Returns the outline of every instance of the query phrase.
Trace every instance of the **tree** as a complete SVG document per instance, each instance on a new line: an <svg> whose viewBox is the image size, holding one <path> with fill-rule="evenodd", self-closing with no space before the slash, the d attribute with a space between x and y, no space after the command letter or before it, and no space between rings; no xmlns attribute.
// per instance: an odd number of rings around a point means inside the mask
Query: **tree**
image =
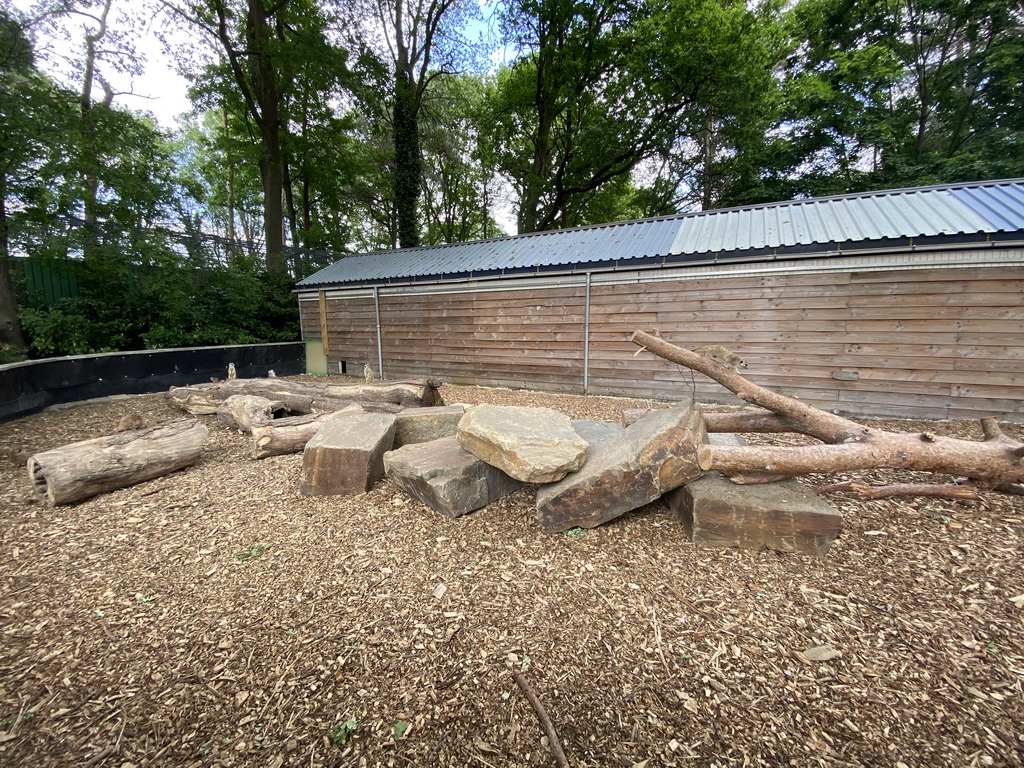
<svg viewBox="0 0 1024 768"><path fill-rule="evenodd" d="M791 29L799 42L786 66L785 105L780 124L785 125L790 175L800 176L793 193L822 194L891 186L1020 175L1024 170L1024 149L1019 141L1024 48L1020 3L955 0L801 0L790 12Z"/></svg>
<svg viewBox="0 0 1024 768"><path fill-rule="evenodd" d="M15 356L26 346L18 314L18 304L12 278L14 217L21 214L46 192L48 172L44 169L61 153L69 122L68 93L61 94L49 80L36 69L31 45L19 20L0 10L0 348Z"/></svg>
<svg viewBox="0 0 1024 768"><path fill-rule="evenodd" d="M425 225L424 243L429 244L460 242L504 234L492 218L493 194L493 158L487 153L482 135L484 85L482 76L471 74L440 77L424 102L421 127L424 168L422 194Z"/></svg>
<svg viewBox="0 0 1024 768"><path fill-rule="evenodd" d="M459 22L464 20L474 6L464 0L371 0L371 5L391 58L393 69L391 117L394 158L392 182L398 237L400 247L415 247L420 241L418 203L421 192L422 172L419 120L425 94L430 83L440 75L454 72L456 63L468 47L457 33Z"/></svg>
<svg viewBox="0 0 1024 768"><path fill-rule="evenodd" d="M186 72L196 85L195 97L207 99L207 106L237 108L252 127L252 135L259 148L259 165L263 191L263 214L267 272L282 277L285 273L284 246L285 242L286 152L290 102L300 93L300 98L318 93L302 89L311 71L316 71L320 81L341 75L344 53L329 44L324 33L328 23L317 5L307 0L282 0L269 5L263 0L185 0L178 3L167 0L163 5L177 18L188 22L200 30L216 45L222 56L199 70ZM218 104L212 94L229 97Z"/></svg>
<svg viewBox="0 0 1024 768"><path fill-rule="evenodd" d="M732 0L650 0L641 4L616 0L517 0L510 4L505 21L510 41L525 53L500 75L493 96L494 139L501 171L511 179L519 195L518 226L520 233L591 222L588 206L600 188L620 177L629 177L643 160L668 156L678 140L695 136L728 104L727 91L742 84L751 72L737 64L749 58L762 67L764 58L750 33L757 18L740 2ZM765 79L758 74L753 87Z"/></svg>

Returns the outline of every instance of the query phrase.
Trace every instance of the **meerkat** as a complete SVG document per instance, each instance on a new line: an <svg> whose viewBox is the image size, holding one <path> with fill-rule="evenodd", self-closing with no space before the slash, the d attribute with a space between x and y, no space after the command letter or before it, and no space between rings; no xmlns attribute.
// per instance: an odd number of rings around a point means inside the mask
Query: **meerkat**
<svg viewBox="0 0 1024 768"><path fill-rule="evenodd" d="M710 345L694 350L700 354L715 360L731 368L735 371L739 368L747 368L747 363L740 356L721 345Z"/></svg>
<svg viewBox="0 0 1024 768"><path fill-rule="evenodd" d="M138 414L125 414L120 420L114 432L122 432L146 427L147 424L144 418Z"/></svg>
<svg viewBox="0 0 1024 768"><path fill-rule="evenodd" d="M227 380L233 380L237 378L235 363L229 363L227 371Z"/></svg>
<svg viewBox="0 0 1024 768"><path fill-rule="evenodd" d="M268 372L268 378L276 378L277 376L276 372L272 369L271 368Z"/></svg>
<svg viewBox="0 0 1024 768"><path fill-rule="evenodd" d="M373 370L369 364L364 364L363 371L365 383L369 384L374 382L374 374Z"/></svg>
<svg viewBox="0 0 1024 768"><path fill-rule="evenodd" d="M33 454L17 445L4 445L0 447L0 458L3 458L15 465L23 465L27 464L28 460Z"/></svg>

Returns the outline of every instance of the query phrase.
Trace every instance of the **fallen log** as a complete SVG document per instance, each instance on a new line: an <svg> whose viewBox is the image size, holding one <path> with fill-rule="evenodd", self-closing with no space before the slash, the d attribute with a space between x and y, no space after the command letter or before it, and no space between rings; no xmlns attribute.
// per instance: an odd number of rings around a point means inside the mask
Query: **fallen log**
<svg viewBox="0 0 1024 768"><path fill-rule="evenodd" d="M162 425L131 430L67 445L31 456L27 464L29 477L35 490L54 506L74 503L102 493L132 485L167 474L195 463L199 458L208 429L196 419L182 419Z"/></svg>
<svg viewBox="0 0 1024 768"><path fill-rule="evenodd" d="M340 411L281 418L266 424L254 425L251 431L253 437L252 454L255 459L260 459L303 451L307 443L320 429L327 419L341 412L362 413L364 409L357 404L353 404Z"/></svg>
<svg viewBox="0 0 1024 768"><path fill-rule="evenodd" d="M746 475L757 473L787 476L877 468L912 470L967 477L979 488L990 489L1000 484L1024 482L1024 444L1005 435L994 417L981 419L984 441L963 440L929 433L895 433L869 427L751 383L733 369L703 355L676 346L654 335L638 331L631 336L633 342L662 358L706 375L731 391L742 400L773 412L784 425L820 440L822 444L794 447L744 446L712 446L704 470L716 469L727 475Z"/></svg>
<svg viewBox="0 0 1024 768"><path fill-rule="evenodd" d="M281 400L273 401L262 397L251 395L232 395L223 401L217 411L218 419L232 428L240 430L245 433L250 433L254 426L272 421L276 418L288 412L287 406Z"/></svg>
<svg viewBox="0 0 1024 768"><path fill-rule="evenodd" d="M342 384L299 382L276 378L261 379L240 379L186 387L172 388L165 396L171 404L194 415L215 414L225 400L232 396L245 395L262 397L268 400L283 402L289 414L304 414L339 410L354 402L365 403L378 403L383 408L391 406L393 411L408 407L437 405L441 400L437 388L441 383L437 380L427 379L406 381Z"/></svg>

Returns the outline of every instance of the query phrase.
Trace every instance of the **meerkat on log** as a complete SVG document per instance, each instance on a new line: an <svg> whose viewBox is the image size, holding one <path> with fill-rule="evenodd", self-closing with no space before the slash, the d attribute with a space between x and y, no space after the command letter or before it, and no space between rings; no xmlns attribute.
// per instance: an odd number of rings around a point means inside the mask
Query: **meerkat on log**
<svg viewBox="0 0 1024 768"><path fill-rule="evenodd" d="M695 350L697 353L715 360L735 370L739 368L748 368L747 364L739 355L723 346L719 345L709 345Z"/></svg>

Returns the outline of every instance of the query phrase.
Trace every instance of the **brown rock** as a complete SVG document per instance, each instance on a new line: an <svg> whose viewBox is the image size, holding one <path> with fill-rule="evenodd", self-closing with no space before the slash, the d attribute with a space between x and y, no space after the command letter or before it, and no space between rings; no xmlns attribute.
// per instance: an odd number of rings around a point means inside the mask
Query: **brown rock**
<svg viewBox="0 0 1024 768"><path fill-rule="evenodd" d="M706 436L700 411L692 405L655 411L623 430L619 437L603 440L595 444L583 469L557 483L543 487L537 493L538 520L545 532L558 532L573 527L594 527L646 504L700 474L700 458L708 453Z"/></svg>
<svg viewBox="0 0 1024 768"><path fill-rule="evenodd" d="M457 437L462 447L480 459L523 482L538 483L554 482L579 469L587 458L588 444L572 428L569 417L551 409L511 406L477 405L468 409L458 426Z"/></svg>
<svg viewBox="0 0 1024 768"><path fill-rule="evenodd" d="M395 425L395 415L378 413L339 413L326 421L317 433L307 442L303 454L303 479L299 490L305 495L354 495L366 492L384 473L383 454L392 447Z"/></svg>
<svg viewBox="0 0 1024 768"><path fill-rule="evenodd" d="M457 517L477 509L522 487L522 483L464 450L454 436L424 443L410 444L385 454L384 459L387 474L407 493L432 509L451 517Z"/></svg>
<svg viewBox="0 0 1024 768"><path fill-rule="evenodd" d="M407 409L397 415L394 445L396 449L404 445L428 442L455 435L458 425L466 410L466 405L456 404L449 406L415 408Z"/></svg>
<svg viewBox="0 0 1024 768"><path fill-rule="evenodd" d="M666 495L666 501L681 521L687 534L696 545L709 547L766 548L780 551L819 555L827 554L840 529L842 514L796 480L753 485L736 485L717 472L711 472Z"/></svg>

